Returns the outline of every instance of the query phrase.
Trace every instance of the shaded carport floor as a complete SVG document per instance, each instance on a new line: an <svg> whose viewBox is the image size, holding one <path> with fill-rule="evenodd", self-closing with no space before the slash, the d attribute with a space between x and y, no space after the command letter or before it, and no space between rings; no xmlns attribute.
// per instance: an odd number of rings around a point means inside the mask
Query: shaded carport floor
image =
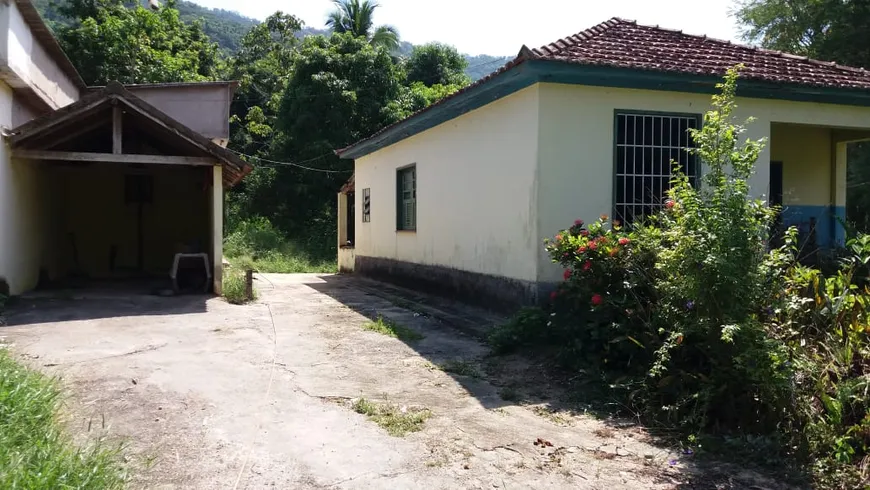
<svg viewBox="0 0 870 490"><path fill-rule="evenodd" d="M484 345L435 320L372 295L351 276L270 275L259 277L260 301L239 307L206 297L127 298L131 305L111 316L100 312L119 305L105 297L22 301L9 313L10 327L0 328L0 337L33 366L61 376L71 395L68 405L71 427L81 436L106 435L125 442L136 488L256 488L672 488L683 464L671 469L666 462L674 455L646 443L639 431L619 430L607 437L604 422L581 416L556 420L500 399L497 388L485 380L451 375L432 366L448 359L478 360L488 352ZM348 400L359 396L430 409L434 415L420 432L396 439L348 407ZM361 312L382 315L420 331L427 337L411 344L360 329L367 319ZM543 449L533 444L539 437L554 444Z"/></svg>

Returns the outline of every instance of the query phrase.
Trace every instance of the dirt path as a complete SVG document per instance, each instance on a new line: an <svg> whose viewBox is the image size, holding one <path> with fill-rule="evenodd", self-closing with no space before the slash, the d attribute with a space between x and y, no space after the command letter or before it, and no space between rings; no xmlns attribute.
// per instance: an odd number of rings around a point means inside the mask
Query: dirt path
<svg viewBox="0 0 870 490"><path fill-rule="evenodd" d="M692 465L649 443L641 430L612 427L591 417L556 413L503 400L504 390L477 376L487 351L484 345L428 317L372 295L351 278L307 275L266 275L257 282L262 296L256 305L233 307L218 299L105 296L24 301L8 314L9 327L0 329L0 337L33 365L62 376L71 392L71 425L83 435L106 435L126 441L134 488L507 488L554 488L625 489L674 488ZM349 408L349 400L359 397L432 410L433 415L420 431L398 439ZM422 340L408 343L360 328L377 313L426 335ZM455 360L471 376L446 373L437 366Z"/></svg>

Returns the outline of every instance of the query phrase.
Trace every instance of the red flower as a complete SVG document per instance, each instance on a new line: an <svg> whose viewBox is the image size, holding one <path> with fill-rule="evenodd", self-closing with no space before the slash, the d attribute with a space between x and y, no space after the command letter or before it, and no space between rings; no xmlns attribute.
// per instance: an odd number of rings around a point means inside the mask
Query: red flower
<svg viewBox="0 0 870 490"><path fill-rule="evenodd" d="M613 223L613 226L618 227L621 225L621 221L617 219L614 219L612 223Z"/></svg>
<svg viewBox="0 0 870 490"><path fill-rule="evenodd" d="M607 221L608 219L608 215L606 214L602 214L600 217L601 220L603 221Z"/></svg>
<svg viewBox="0 0 870 490"><path fill-rule="evenodd" d="M557 242L562 240L562 236L561 234L557 234L555 237L555 239Z"/></svg>
<svg viewBox="0 0 870 490"><path fill-rule="evenodd" d="M553 291L552 293L551 291L550 298L551 300L555 300L556 299L558 295L558 291Z"/></svg>
<svg viewBox="0 0 870 490"><path fill-rule="evenodd" d="M675 202L673 200L670 200L666 201L665 205L667 209L671 209L675 206Z"/></svg>
<svg viewBox="0 0 870 490"><path fill-rule="evenodd" d="M577 252L581 254L586 252L587 251L587 247L585 246L580 246L577 250Z"/></svg>
<svg viewBox="0 0 870 490"><path fill-rule="evenodd" d="M609 253L610 256L613 257L617 255L619 250L617 249L619 248L612 248Z"/></svg>
<svg viewBox="0 0 870 490"><path fill-rule="evenodd" d="M588 271L592 266L592 265L591 261L587 260L584 264L583 267L583 271Z"/></svg>
<svg viewBox="0 0 870 490"><path fill-rule="evenodd" d="M589 233L588 230L582 230L580 233L581 235L585 237L588 236Z"/></svg>
<svg viewBox="0 0 870 490"><path fill-rule="evenodd" d="M623 245L628 245L631 241L629 238L623 237L618 240L618 242L619 244L625 246Z"/></svg>
<svg viewBox="0 0 870 490"><path fill-rule="evenodd" d="M582 226L584 224L583 220L579 219L578 219L574 221L575 226Z"/></svg>
<svg viewBox="0 0 870 490"><path fill-rule="evenodd" d="M598 245L596 241L591 241L588 246L589 250L595 251L596 250Z"/></svg>
<svg viewBox="0 0 870 490"><path fill-rule="evenodd" d="M594 294L591 299L591 302L593 306L597 306L601 304L603 302L603 298L602 296L598 294Z"/></svg>
<svg viewBox="0 0 870 490"><path fill-rule="evenodd" d="M571 272L569 269L565 269L564 274L563 272L563 277L566 281L570 278L572 273Z"/></svg>

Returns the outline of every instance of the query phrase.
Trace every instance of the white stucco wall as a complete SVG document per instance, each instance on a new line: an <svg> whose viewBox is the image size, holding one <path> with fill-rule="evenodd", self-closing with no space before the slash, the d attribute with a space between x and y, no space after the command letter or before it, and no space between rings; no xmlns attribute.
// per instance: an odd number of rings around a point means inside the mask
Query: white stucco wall
<svg viewBox="0 0 870 490"><path fill-rule="evenodd" d="M43 167L35 162L11 160L9 147L4 143L0 147L0 278L4 278L9 285L12 294L19 294L35 286L38 280L40 263L49 244L43 240L48 211L47 197L39 193L44 179ZM0 126L8 126L12 123L13 93L9 86L0 81Z"/></svg>
<svg viewBox="0 0 870 490"><path fill-rule="evenodd" d="M200 84L196 85L174 84L169 84L162 86L127 86L128 90L182 124L195 131L225 146L229 138L229 121L228 116L232 99L230 84Z"/></svg>
<svg viewBox="0 0 870 490"><path fill-rule="evenodd" d="M53 108L63 107L79 99L79 89L35 38L15 3L0 2L0 56L13 74L17 83L28 86L44 101Z"/></svg>
<svg viewBox="0 0 870 490"><path fill-rule="evenodd" d="M548 83L539 85L540 114L539 137L539 184L537 204L538 229L542 236L551 236L578 218L590 221L602 214L611 214L613 203L613 141L614 113L618 109L702 114L710 108L710 96L702 94L595 87ZM771 123L778 122L845 128L870 128L870 108L762 99L740 98L735 115L741 120L751 116L756 118L743 136L754 139L771 136ZM768 193L770 151L768 146L759 159L756 173L751 181L752 191L757 197ZM538 257L541 281L556 281L561 279L561 269L549 261L543 251L539 248Z"/></svg>
<svg viewBox="0 0 870 490"><path fill-rule="evenodd" d="M541 243L535 220L538 117L538 87L530 87L357 160L355 168L356 210L362 210L362 189L371 188L371 222L362 223L362 212L356 212L356 255L393 259L531 281L537 278L536 256ZM416 163L417 183L417 232L396 231L396 169Z"/></svg>
<svg viewBox="0 0 870 490"><path fill-rule="evenodd" d="M553 235L579 218L590 221L613 210L613 131L615 110L628 110L702 114L710 109L710 95L544 83L535 85L356 160L356 209L362 209L362 189L371 188L371 223L363 223L361 211L356 216L356 254L447 267L529 281L554 282L561 280L562 270L551 262L543 251L542 238ZM827 138L808 138L800 144L820 146L805 150L818 155L830 155L832 128L842 132L870 128L870 108L776 100L739 98L736 113L738 120L755 117L744 136L752 139L778 137L777 152L789 153L788 138L801 138L799 134L823 135ZM396 232L396 169L417 163L417 232ZM769 190L770 144L761 155L756 173L750 182L754 196L765 197ZM825 194L830 201L831 158L818 158L822 167L807 173L826 177L824 182L803 194L802 200ZM770 128L778 123L811 125L817 128L775 133ZM790 189L805 180L789 178L785 183Z"/></svg>

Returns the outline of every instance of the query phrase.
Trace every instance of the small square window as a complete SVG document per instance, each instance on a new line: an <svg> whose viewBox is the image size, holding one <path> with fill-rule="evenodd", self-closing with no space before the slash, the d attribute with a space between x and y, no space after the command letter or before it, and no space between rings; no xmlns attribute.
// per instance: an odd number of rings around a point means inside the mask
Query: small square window
<svg viewBox="0 0 870 490"><path fill-rule="evenodd" d="M365 188L362 192L362 205L363 211L362 218L362 222L367 223L371 221L370 210L370 188Z"/></svg>
<svg viewBox="0 0 870 490"><path fill-rule="evenodd" d="M397 230L406 230L411 231L416 230L416 167L414 165L397 170Z"/></svg>

